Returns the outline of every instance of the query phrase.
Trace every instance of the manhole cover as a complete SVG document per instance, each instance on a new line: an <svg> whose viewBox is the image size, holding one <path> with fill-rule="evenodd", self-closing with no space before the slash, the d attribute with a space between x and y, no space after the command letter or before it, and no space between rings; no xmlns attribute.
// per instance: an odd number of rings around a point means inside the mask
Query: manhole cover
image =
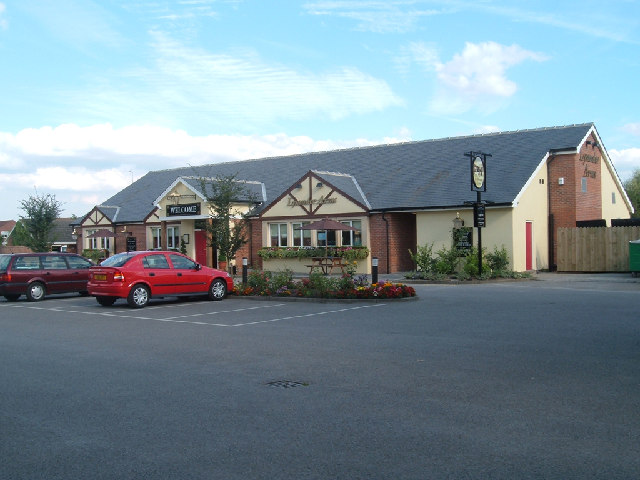
<svg viewBox="0 0 640 480"><path fill-rule="evenodd" d="M297 381L283 380L279 380L275 381L267 382L266 385L268 386L280 388L293 388L301 386L306 386L310 385L306 382Z"/></svg>

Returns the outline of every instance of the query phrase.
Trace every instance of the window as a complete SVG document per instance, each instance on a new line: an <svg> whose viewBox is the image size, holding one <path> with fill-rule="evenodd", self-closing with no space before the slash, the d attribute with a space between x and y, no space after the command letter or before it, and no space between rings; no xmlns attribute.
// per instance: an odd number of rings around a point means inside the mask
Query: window
<svg viewBox="0 0 640 480"><path fill-rule="evenodd" d="M42 257L43 268L47 270L67 270L67 265L63 257L51 255L47 255Z"/></svg>
<svg viewBox="0 0 640 480"><path fill-rule="evenodd" d="M331 246L336 246L336 230L331 230L327 231L325 230L317 231L317 246L324 246L322 247Z"/></svg>
<svg viewBox="0 0 640 480"><path fill-rule="evenodd" d="M288 246L287 237L287 226L286 222L281 224L269 224L270 232L270 241L272 247L277 246L285 247Z"/></svg>
<svg viewBox="0 0 640 480"><path fill-rule="evenodd" d="M75 269L87 269L93 264L87 260L81 257L73 256L68 256L66 258L70 268Z"/></svg>
<svg viewBox="0 0 640 480"><path fill-rule="evenodd" d="M615 204L616 202L616 196L615 192L612 192L611 196L612 200L612 204Z"/></svg>
<svg viewBox="0 0 640 480"><path fill-rule="evenodd" d="M151 269L168 269L170 268L165 256L162 254L152 254L143 258L143 264L144 268Z"/></svg>
<svg viewBox="0 0 640 480"><path fill-rule="evenodd" d="M40 263L40 256L27 256L23 257L16 257L13 268L17 270L38 270L41 268Z"/></svg>
<svg viewBox="0 0 640 480"><path fill-rule="evenodd" d="M581 180L581 189L583 193L586 193L587 191L587 179L586 177L582 177Z"/></svg>
<svg viewBox="0 0 640 480"><path fill-rule="evenodd" d="M161 228L159 227L151 227L151 231L152 243L151 248L154 249L161 249Z"/></svg>
<svg viewBox="0 0 640 480"><path fill-rule="evenodd" d="M307 246L311 246L311 230L302 230L301 228L305 225L309 224L309 222L304 222L300 223L292 223L293 237L293 246L299 246L297 247Z"/></svg>
<svg viewBox="0 0 640 480"><path fill-rule="evenodd" d="M169 256L172 264L175 269L188 269L192 270L196 268L196 263L190 259L181 255L173 254Z"/></svg>
<svg viewBox="0 0 640 480"><path fill-rule="evenodd" d="M89 249L103 249L110 250L110 237L95 237L93 238L89 238ZM96 232L98 230L88 230L87 232L88 236Z"/></svg>
<svg viewBox="0 0 640 480"><path fill-rule="evenodd" d="M341 223L352 227L356 229L355 231L346 230L342 231L342 246L361 246L362 242L361 221L357 220L342 221Z"/></svg>
<svg viewBox="0 0 640 480"><path fill-rule="evenodd" d="M180 239L179 226L168 226L167 229L167 249L178 249L180 245Z"/></svg>

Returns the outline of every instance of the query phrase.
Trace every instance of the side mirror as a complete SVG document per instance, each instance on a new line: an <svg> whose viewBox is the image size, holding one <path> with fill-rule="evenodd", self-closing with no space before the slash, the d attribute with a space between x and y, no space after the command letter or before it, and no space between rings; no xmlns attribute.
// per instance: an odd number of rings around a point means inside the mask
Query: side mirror
<svg viewBox="0 0 640 480"><path fill-rule="evenodd" d="M198 271L202 269L202 268L201 264L197 263L196 264L196 271Z"/></svg>

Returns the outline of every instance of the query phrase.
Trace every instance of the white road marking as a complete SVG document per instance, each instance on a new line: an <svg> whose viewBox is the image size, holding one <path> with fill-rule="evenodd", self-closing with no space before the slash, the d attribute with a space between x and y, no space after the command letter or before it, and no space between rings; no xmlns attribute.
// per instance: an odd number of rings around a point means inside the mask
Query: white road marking
<svg viewBox="0 0 640 480"><path fill-rule="evenodd" d="M58 307L53 307L39 306L28 304L0 304L0 307L11 308L24 308L36 310L50 311L66 313L117 318L126 318L155 321L170 323L179 323L223 327L239 327L256 325L296 319L307 318L330 314L339 313L367 308L377 307L387 305L382 303L377 303L317 312L249 322L232 324L202 322L188 319L197 317L244 312L286 306L292 304L274 304L233 309L190 314L161 318L136 315L126 310L95 311L77 310L70 310ZM144 310L148 310L155 307L148 307Z"/></svg>

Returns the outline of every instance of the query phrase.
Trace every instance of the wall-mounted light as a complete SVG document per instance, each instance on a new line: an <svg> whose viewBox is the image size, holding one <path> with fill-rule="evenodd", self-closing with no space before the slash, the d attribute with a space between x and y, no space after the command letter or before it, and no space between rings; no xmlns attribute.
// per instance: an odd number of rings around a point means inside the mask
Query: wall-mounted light
<svg viewBox="0 0 640 480"><path fill-rule="evenodd" d="M317 188L321 188L323 186L322 182L317 182L316 186Z"/></svg>
<svg viewBox="0 0 640 480"><path fill-rule="evenodd" d="M72 233L71 232L72 239L76 240L77 238L77 234L78 236L76 228L73 228Z"/></svg>
<svg viewBox="0 0 640 480"><path fill-rule="evenodd" d="M121 231L121 233L126 233L127 231L127 226L125 225Z"/></svg>
<svg viewBox="0 0 640 480"><path fill-rule="evenodd" d="M296 187L296 189L302 189L302 184L297 184Z"/></svg>

